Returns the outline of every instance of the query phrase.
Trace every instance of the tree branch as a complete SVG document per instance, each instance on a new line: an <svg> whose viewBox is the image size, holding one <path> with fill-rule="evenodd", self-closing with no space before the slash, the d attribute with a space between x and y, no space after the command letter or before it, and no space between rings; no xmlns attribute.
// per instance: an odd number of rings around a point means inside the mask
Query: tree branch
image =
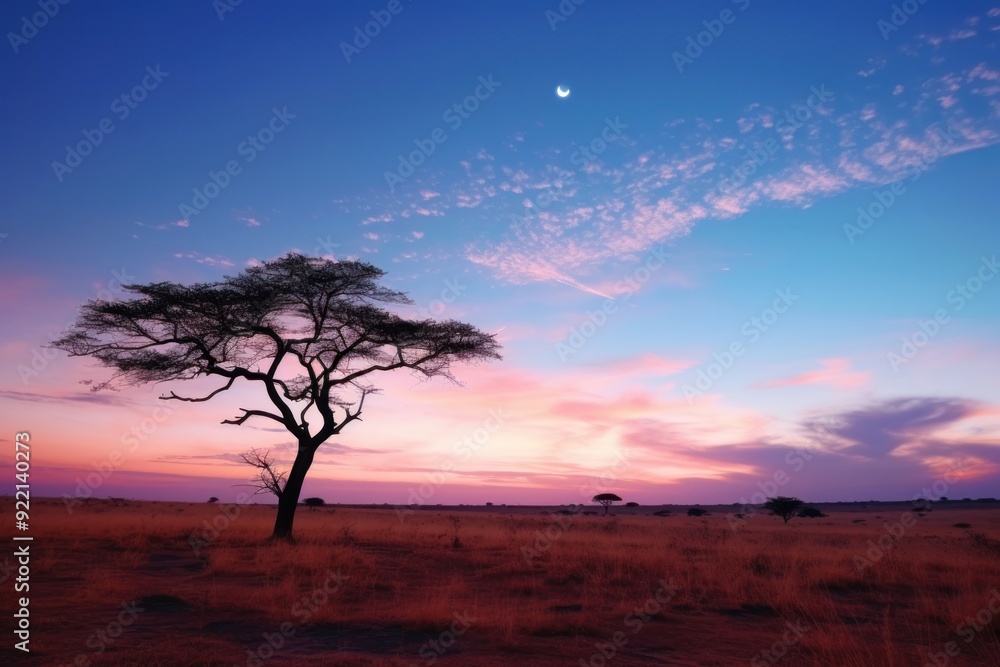
<svg viewBox="0 0 1000 667"><path fill-rule="evenodd" d="M241 408L240 409L245 415L236 419L222 421L221 424L230 424L241 425L250 417L255 416L266 417L276 421L287 427L287 425L281 416L261 410L249 410Z"/></svg>
<svg viewBox="0 0 1000 667"><path fill-rule="evenodd" d="M255 448L251 448L248 452L242 453L241 457L245 463L259 470L258 479L250 483L240 486L250 486L256 488L254 495L270 492L280 499L283 493L287 475L283 472L279 473L274 470L274 460L270 455L268 450L262 453Z"/></svg>
<svg viewBox="0 0 1000 667"><path fill-rule="evenodd" d="M177 400L189 402L202 402L207 401L216 395L231 388L237 376L233 376L225 386L213 391L205 397L197 398L184 397L178 396L175 392L171 391L169 396L161 396L160 400Z"/></svg>

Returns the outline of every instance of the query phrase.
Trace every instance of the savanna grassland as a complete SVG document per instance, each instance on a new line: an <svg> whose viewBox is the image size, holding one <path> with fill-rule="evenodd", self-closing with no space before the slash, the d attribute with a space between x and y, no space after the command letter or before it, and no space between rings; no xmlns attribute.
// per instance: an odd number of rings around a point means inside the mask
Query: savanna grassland
<svg viewBox="0 0 1000 667"><path fill-rule="evenodd" d="M1000 613L1000 564L1000 508L940 508L918 517L896 537L880 539L908 508L883 504L856 513L827 508L828 518L781 520L760 513L734 531L720 509L705 517L652 516L654 508L618 509L614 517L435 508L419 510L402 520L393 509L300 508L295 524L296 544L267 544L276 509L270 507L172 503L92 501L68 513L60 500L33 501L30 577L31 655L16 654L7 642L2 653L28 665L341 665L358 667L548 665L841 665L851 667L894 665L1000 665ZM4 610L15 609L10 551L5 555ZM11 498L1 501L12 516Z"/></svg>

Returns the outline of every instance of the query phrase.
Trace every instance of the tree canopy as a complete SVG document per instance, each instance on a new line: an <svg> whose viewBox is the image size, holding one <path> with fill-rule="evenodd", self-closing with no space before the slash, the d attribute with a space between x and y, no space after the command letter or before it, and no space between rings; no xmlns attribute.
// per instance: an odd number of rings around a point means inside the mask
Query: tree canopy
<svg viewBox="0 0 1000 667"><path fill-rule="evenodd" d="M378 390L367 382L376 373L406 368L424 377L442 376L454 381L450 364L500 358L498 341L470 324L454 320L407 319L391 309L412 302L405 294L378 284L385 272L361 261L334 261L291 253L275 260L262 262L217 282L186 285L168 282L123 285L123 290L134 298L113 301L95 300L85 304L74 326L51 345L74 356L91 356L115 371L110 378L93 386L97 389L203 378L216 378L220 384L200 396L182 396L172 391L161 399L194 402L207 401L242 380L261 387L268 401L265 407L240 408L241 414L222 423L242 426L251 417L279 422L298 441L298 453L288 477L280 487L275 537L289 537L302 481L318 447L360 416L366 397Z"/></svg>
<svg viewBox="0 0 1000 667"><path fill-rule="evenodd" d="M772 515L780 516L786 524L793 517L797 514L804 504L802 500L792 497L776 496L778 497L770 498L762 505L765 509L769 510Z"/></svg>
<svg viewBox="0 0 1000 667"><path fill-rule="evenodd" d="M614 493L602 493L594 496L592 500L603 505L605 509L605 515L607 514L612 503L621 501L623 499Z"/></svg>

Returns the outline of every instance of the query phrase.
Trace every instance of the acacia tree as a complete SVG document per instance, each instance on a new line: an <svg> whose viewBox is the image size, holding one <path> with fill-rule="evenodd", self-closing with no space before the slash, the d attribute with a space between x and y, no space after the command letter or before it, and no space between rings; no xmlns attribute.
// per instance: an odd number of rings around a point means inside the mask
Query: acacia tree
<svg viewBox="0 0 1000 667"><path fill-rule="evenodd" d="M202 403L233 387L237 380L261 387L268 403L265 408L240 408L242 415L221 423L240 426L253 417L280 423L297 441L297 453L286 478L275 478L279 505L272 538L290 540L302 484L320 446L361 416L366 396L378 390L366 383L371 374L405 368L425 377L442 376L453 381L450 364L501 358L496 338L460 321L408 320L381 305L412 303L405 294L379 285L384 272L370 264L356 261L338 262L291 253L216 282L185 285L166 282L124 285L123 289L137 298L111 301L95 300L85 304L75 325L50 345L73 356L91 356L115 371L110 379L94 385L93 390L210 377L224 383L202 396L162 395L161 399ZM245 459L249 464L260 464L260 458Z"/></svg>
<svg viewBox="0 0 1000 667"><path fill-rule="evenodd" d="M622 498L612 493L604 493L595 495L592 499L592 501L599 503L605 507L605 515L607 515L610 507L613 502L617 502L622 500Z"/></svg>
<svg viewBox="0 0 1000 667"><path fill-rule="evenodd" d="M303 504L311 510L315 509L317 507L321 507L325 505L325 501L323 498L315 497L312 497L303 499Z"/></svg>
<svg viewBox="0 0 1000 667"><path fill-rule="evenodd" d="M785 524L793 517L797 514L804 504L802 500L792 497L777 496L777 497L767 499L762 508L769 510L771 514L782 518Z"/></svg>

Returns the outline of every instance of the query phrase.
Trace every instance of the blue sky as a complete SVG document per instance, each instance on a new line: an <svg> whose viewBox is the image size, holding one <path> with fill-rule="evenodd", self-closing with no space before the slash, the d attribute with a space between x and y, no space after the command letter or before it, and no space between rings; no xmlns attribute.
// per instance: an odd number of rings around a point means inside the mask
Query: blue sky
<svg viewBox="0 0 1000 667"><path fill-rule="evenodd" d="M102 371L62 356L31 368L38 347L71 319L76 305L118 285L117 272L136 282L213 280L292 250L371 262L388 271L387 282L414 297L411 314L461 318L500 335L506 360L458 373L465 387L419 385L411 378L386 378L387 390L314 472L316 489L343 500L392 502L446 460L452 442L501 407L513 415L482 452L460 465L436 496L457 503L521 497L566 502L622 455L634 462L614 482L641 501L731 502L773 473L773 459L790 447L812 450L825 462L793 477L786 491L829 499L911 496L962 461L963 495L990 495L1000 469L1000 392L989 370L998 362L997 171L1000 130L1000 8L989 2L913 4L909 15L891 3L557 3L263 3L247 0L225 12L221 3L68 3L42 24L38 2L9 2L0 12L7 43L0 70L5 91L0 256L8 318L1 324L3 371L1 400L60 445L49 488L60 495L78 471L99 462L127 428L155 408L159 387L97 400L77 383ZM163 480L159 495L194 495L242 472L233 459L246 440L286 452L281 433L219 426L227 408L213 403L171 417L106 484L147 495L150 476ZM740 167L754 171L727 187ZM723 362L735 343L743 352Z"/></svg>

